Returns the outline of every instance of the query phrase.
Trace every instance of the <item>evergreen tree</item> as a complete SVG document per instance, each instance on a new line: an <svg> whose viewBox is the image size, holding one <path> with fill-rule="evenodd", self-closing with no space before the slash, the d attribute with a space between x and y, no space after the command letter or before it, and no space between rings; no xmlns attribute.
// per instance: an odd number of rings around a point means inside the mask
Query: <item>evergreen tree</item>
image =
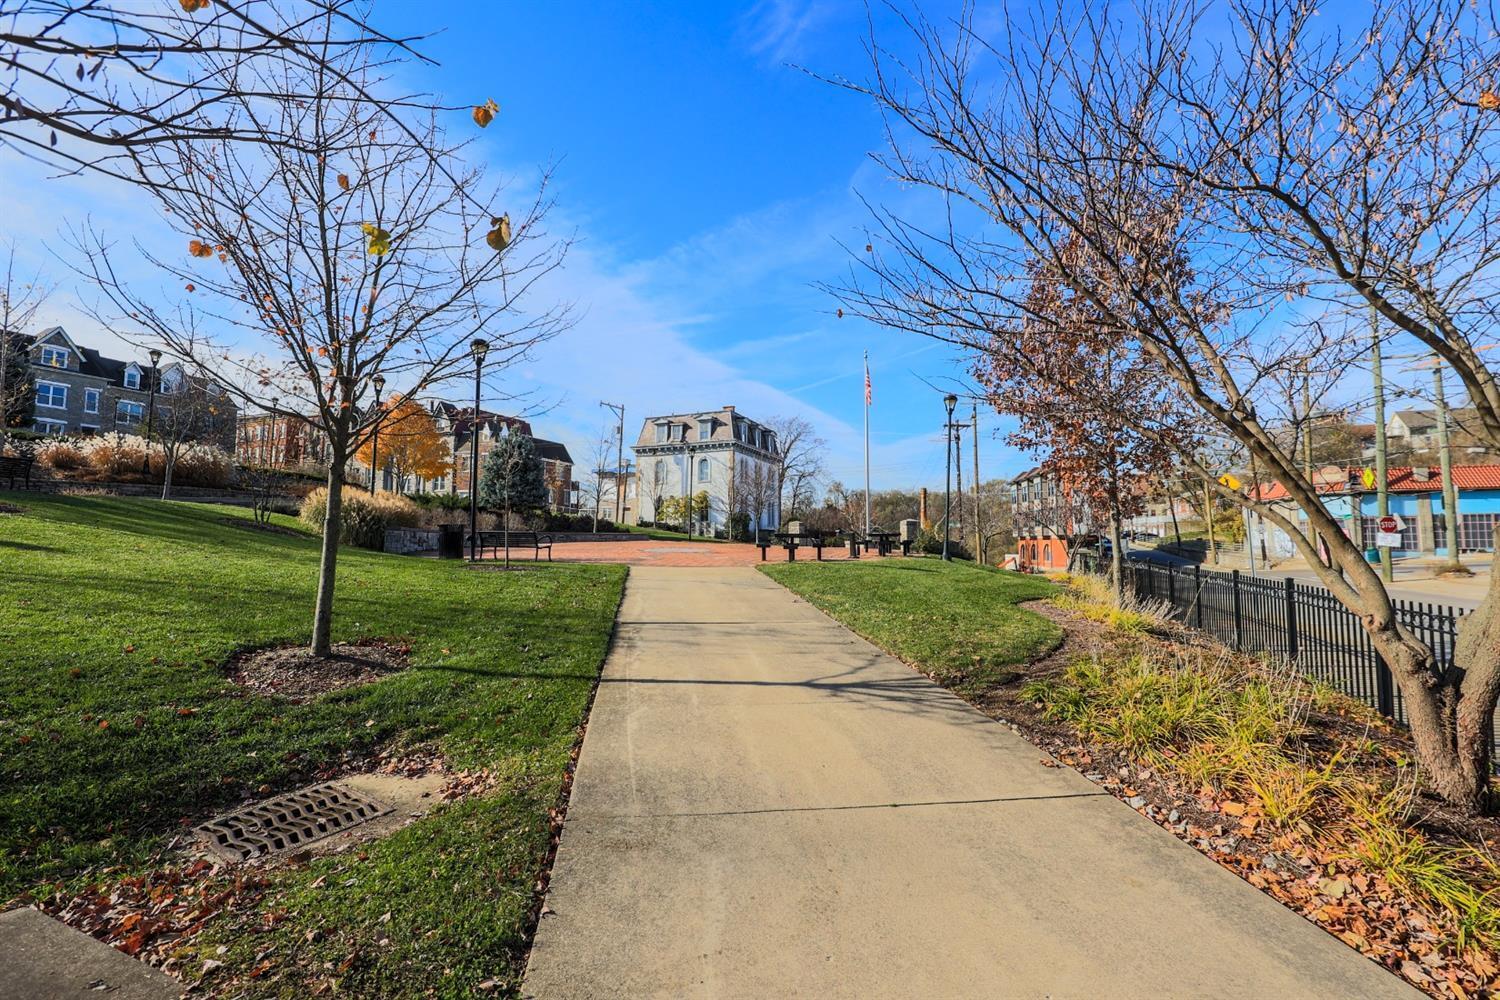
<svg viewBox="0 0 1500 1000"><path fill-rule="evenodd" d="M0 329L0 429L21 427L28 423L31 415L34 386L29 367L29 355L19 338Z"/></svg>
<svg viewBox="0 0 1500 1000"><path fill-rule="evenodd" d="M485 457L478 489L480 505L487 509L525 514L540 510L546 506L546 493L542 463L536 454L532 439L524 434L504 433Z"/></svg>

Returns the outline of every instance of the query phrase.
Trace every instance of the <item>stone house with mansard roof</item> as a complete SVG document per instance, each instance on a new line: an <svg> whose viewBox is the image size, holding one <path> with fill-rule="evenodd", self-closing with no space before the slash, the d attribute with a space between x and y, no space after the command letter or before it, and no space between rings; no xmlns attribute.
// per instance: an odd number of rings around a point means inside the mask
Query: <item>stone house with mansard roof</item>
<svg viewBox="0 0 1500 1000"><path fill-rule="evenodd" d="M656 505L662 497L707 493L710 499L708 525L714 531L727 528L729 515L737 506L734 495L737 485L757 476L770 486L768 500L757 527L774 530L780 525L779 494L780 454L775 432L770 427L742 415L731 405L716 410L646 417L633 450L637 458L634 494L636 500L628 522L656 521Z"/></svg>
<svg viewBox="0 0 1500 1000"><path fill-rule="evenodd" d="M109 432L142 433L151 403L153 370L148 359L125 361L104 357L99 351L76 343L60 325L31 336L10 333L29 355L29 374L34 386L30 427L38 433L83 436ZM234 448L235 404L220 388L188 374L181 364L168 361L155 371L155 407L170 408L173 397L183 392L206 392L214 395L216 409L221 409L222 419L215 418L213 442L228 450Z"/></svg>

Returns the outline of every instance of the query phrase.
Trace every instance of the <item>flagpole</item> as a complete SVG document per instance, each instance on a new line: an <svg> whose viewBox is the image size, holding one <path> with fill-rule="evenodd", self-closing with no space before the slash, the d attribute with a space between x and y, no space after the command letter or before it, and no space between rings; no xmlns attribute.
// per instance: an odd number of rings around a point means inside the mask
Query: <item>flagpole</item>
<svg viewBox="0 0 1500 1000"><path fill-rule="evenodd" d="M864 410L864 434L865 484L865 517L864 530L865 536L868 540L871 528L870 456L869 433L869 412L871 399L868 360L868 351L864 352L865 379Z"/></svg>

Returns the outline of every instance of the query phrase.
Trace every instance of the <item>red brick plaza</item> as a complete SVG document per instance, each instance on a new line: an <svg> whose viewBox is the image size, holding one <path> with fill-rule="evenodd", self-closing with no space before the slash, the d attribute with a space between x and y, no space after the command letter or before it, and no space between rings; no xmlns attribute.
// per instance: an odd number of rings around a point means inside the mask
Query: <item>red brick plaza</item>
<svg viewBox="0 0 1500 1000"><path fill-rule="evenodd" d="M762 561L758 546L746 543L716 542L683 542L645 540L618 542L556 542L552 548L553 561L617 563L639 566L692 567L721 567L751 565ZM829 546L823 548L823 561L842 561L849 558L847 546ZM766 562L786 562L788 555L780 545L772 545L766 555ZM810 547L802 547L797 550L797 561L816 561L816 551ZM871 551L860 558L879 559L878 555Z"/></svg>

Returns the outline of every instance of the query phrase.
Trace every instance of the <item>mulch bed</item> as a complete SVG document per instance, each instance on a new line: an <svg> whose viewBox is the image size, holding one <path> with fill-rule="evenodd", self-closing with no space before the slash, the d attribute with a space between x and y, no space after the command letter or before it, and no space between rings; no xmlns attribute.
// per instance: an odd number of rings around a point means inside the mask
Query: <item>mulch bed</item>
<svg viewBox="0 0 1500 1000"><path fill-rule="evenodd" d="M277 524L259 522L242 518L225 516L218 519L222 524L246 530L250 530L298 538L308 538L308 533Z"/></svg>
<svg viewBox="0 0 1500 1000"><path fill-rule="evenodd" d="M254 694L283 697L298 703L332 691L374 682L389 674L406 669L409 665L410 646L371 638L355 643L335 644L329 657L315 657L305 645L276 647L245 652L232 657L226 666L230 679Z"/></svg>
<svg viewBox="0 0 1500 1000"><path fill-rule="evenodd" d="M1190 787L1180 775L1146 767L1115 748L1083 740L1069 724L1045 719L1039 707L1019 696L1023 683L1009 681L967 699L1050 756L1040 761L1045 767L1070 766L1197 850L1431 996L1446 998L1500 997L1500 968L1488 953L1457 954L1420 907L1382 877L1315 836L1293 836L1263 820L1254 806L1207 787ZM1024 605L1061 625L1066 637L1057 649L1029 665L1019 681L1059 674L1081 658L1106 647L1113 658L1139 651L1199 653L1219 657L1235 655L1186 629L1141 636L1126 636L1041 600ZM1332 752L1339 743L1358 737L1410 757L1408 735L1373 712L1351 703L1347 712L1311 711L1306 723L1311 731L1305 742L1313 753ZM1436 846L1483 845L1500 852L1500 819L1467 817L1445 807L1435 796L1419 792L1413 826ZM1391 771L1368 763L1352 769L1389 781Z"/></svg>

